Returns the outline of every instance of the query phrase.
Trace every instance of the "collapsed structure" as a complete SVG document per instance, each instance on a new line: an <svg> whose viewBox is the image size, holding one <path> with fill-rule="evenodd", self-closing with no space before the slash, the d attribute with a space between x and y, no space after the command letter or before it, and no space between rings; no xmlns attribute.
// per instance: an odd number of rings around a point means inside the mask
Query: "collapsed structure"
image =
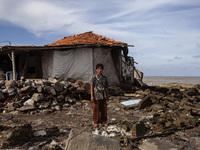
<svg viewBox="0 0 200 150"><path fill-rule="evenodd" d="M73 78L83 80L84 82L88 82L93 74L94 74L96 69L95 67L97 63L101 63L105 65L104 73L107 77L110 84L119 83L129 83L134 84L134 78L142 80L142 73L136 70L134 66L134 59L128 56L128 47L134 45L129 45L126 43L107 38L103 36L94 33L91 31L84 33L63 38L53 43L42 46L5 46L1 47L0 52L0 71L5 72L12 71L14 78L19 79L22 77L31 79L48 78L50 77L67 79L68 78ZM11 59L12 61L8 60Z"/></svg>

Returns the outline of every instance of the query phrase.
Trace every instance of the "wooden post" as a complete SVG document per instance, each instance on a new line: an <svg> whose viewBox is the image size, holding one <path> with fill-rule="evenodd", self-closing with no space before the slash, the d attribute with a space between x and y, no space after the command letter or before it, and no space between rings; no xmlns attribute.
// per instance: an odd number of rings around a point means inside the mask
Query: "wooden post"
<svg viewBox="0 0 200 150"><path fill-rule="evenodd" d="M12 58L12 62L13 76L13 80L16 80L16 75L15 62L15 54L13 50L11 53Z"/></svg>

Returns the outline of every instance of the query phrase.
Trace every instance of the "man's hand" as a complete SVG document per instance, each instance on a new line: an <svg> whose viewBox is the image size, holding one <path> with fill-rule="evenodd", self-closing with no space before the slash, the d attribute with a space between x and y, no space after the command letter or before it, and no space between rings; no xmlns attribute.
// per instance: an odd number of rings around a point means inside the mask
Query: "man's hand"
<svg viewBox="0 0 200 150"><path fill-rule="evenodd" d="M92 95L91 97L91 101L93 102L94 101L94 97Z"/></svg>

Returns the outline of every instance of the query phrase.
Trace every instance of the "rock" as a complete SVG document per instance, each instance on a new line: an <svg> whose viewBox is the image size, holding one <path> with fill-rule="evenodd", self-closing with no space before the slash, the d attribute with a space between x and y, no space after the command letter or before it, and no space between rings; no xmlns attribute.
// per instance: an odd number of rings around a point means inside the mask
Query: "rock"
<svg viewBox="0 0 200 150"><path fill-rule="evenodd" d="M54 108L58 111L62 110L61 109L60 106L55 106Z"/></svg>
<svg viewBox="0 0 200 150"><path fill-rule="evenodd" d="M152 105L152 103L150 95L145 96L139 103L138 106L139 109L143 109L144 108Z"/></svg>
<svg viewBox="0 0 200 150"><path fill-rule="evenodd" d="M59 147L59 143L53 140L49 145L48 149L52 149L53 150L53 149L58 150L63 150L63 149Z"/></svg>
<svg viewBox="0 0 200 150"><path fill-rule="evenodd" d="M138 137L143 136L146 134L147 129L144 123L142 122L138 122L134 124L133 125L131 129L132 132L134 137Z"/></svg>
<svg viewBox="0 0 200 150"><path fill-rule="evenodd" d="M76 101L76 104L74 105L78 106L82 106L82 103L80 101Z"/></svg>
<svg viewBox="0 0 200 150"><path fill-rule="evenodd" d="M2 113L4 113L4 114L9 112L9 111L5 109L5 111L4 109Z"/></svg>
<svg viewBox="0 0 200 150"><path fill-rule="evenodd" d="M64 107L71 107L71 105L67 103L62 106Z"/></svg>
<svg viewBox="0 0 200 150"><path fill-rule="evenodd" d="M43 85L47 86L51 86L52 82L47 81L43 81Z"/></svg>
<svg viewBox="0 0 200 150"><path fill-rule="evenodd" d="M200 116L200 110L198 109L192 109L191 112L192 115Z"/></svg>
<svg viewBox="0 0 200 150"><path fill-rule="evenodd" d="M16 108L20 108L20 104L18 103L12 102L14 103L8 103L7 106L9 111L12 111L16 109Z"/></svg>
<svg viewBox="0 0 200 150"><path fill-rule="evenodd" d="M54 88L55 88L57 92L61 92L65 89L64 88L65 85L59 82L56 82L54 86Z"/></svg>
<svg viewBox="0 0 200 150"><path fill-rule="evenodd" d="M158 120L160 118L160 114L156 113L154 113L153 116L152 123L155 124Z"/></svg>
<svg viewBox="0 0 200 150"><path fill-rule="evenodd" d="M23 114L19 111L11 111L10 114L17 115Z"/></svg>
<svg viewBox="0 0 200 150"><path fill-rule="evenodd" d="M76 84L83 87L84 86L84 82L81 80L76 80L75 83Z"/></svg>
<svg viewBox="0 0 200 150"><path fill-rule="evenodd" d="M102 136L95 135L88 132L86 132L76 129L72 129L70 132L68 139L67 138L66 143L65 150L100 150L119 150L121 149L120 145L120 141L119 141L115 139L109 138Z"/></svg>
<svg viewBox="0 0 200 150"><path fill-rule="evenodd" d="M31 111L37 109L33 106L29 105L24 105L26 106L23 106L18 109L18 111L23 111L21 112L26 111Z"/></svg>
<svg viewBox="0 0 200 150"><path fill-rule="evenodd" d="M115 108L114 111L120 111L122 109L118 108Z"/></svg>
<svg viewBox="0 0 200 150"><path fill-rule="evenodd" d="M45 136L47 134L46 131L42 130L38 130L34 132L33 131L33 136L37 136L35 137L40 136Z"/></svg>
<svg viewBox="0 0 200 150"><path fill-rule="evenodd" d="M4 94L1 92L0 93L0 100L4 100L5 98Z"/></svg>
<svg viewBox="0 0 200 150"><path fill-rule="evenodd" d="M122 123L122 128L127 132L129 132L131 130L132 126L133 125L129 122L125 121L126 122Z"/></svg>
<svg viewBox="0 0 200 150"><path fill-rule="evenodd" d="M85 92L85 88L83 87L78 87L76 90L76 92L81 93L81 92Z"/></svg>
<svg viewBox="0 0 200 150"><path fill-rule="evenodd" d="M31 97L31 99L29 99L22 104L24 105L29 105L34 106L34 101Z"/></svg>
<svg viewBox="0 0 200 150"><path fill-rule="evenodd" d="M160 104L155 104L151 106L151 109L156 111L164 109L162 105Z"/></svg>
<svg viewBox="0 0 200 150"><path fill-rule="evenodd" d="M199 93L197 89L196 88L192 88L187 91L184 92L189 96L198 95Z"/></svg>
<svg viewBox="0 0 200 150"><path fill-rule="evenodd" d="M9 96L13 96L17 94L17 92L18 92L16 87L8 87L7 91L9 95Z"/></svg>
<svg viewBox="0 0 200 150"><path fill-rule="evenodd" d="M176 106L175 103L171 103L170 101L167 105L170 109L174 110L178 108L177 104Z"/></svg>
<svg viewBox="0 0 200 150"><path fill-rule="evenodd" d="M42 93L43 89L43 87L42 86L38 86L37 89L38 93Z"/></svg>
<svg viewBox="0 0 200 150"><path fill-rule="evenodd" d="M26 93L32 88L30 86L26 86L20 89L20 93Z"/></svg>
<svg viewBox="0 0 200 150"><path fill-rule="evenodd" d="M194 86L198 91L200 94L200 84L198 84Z"/></svg>
<svg viewBox="0 0 200 150"><path fill-rule="evenodd" d="M3 89L2 92L4 94L8 94L8 90L7 89Z"/></svg>
<svg viewBox="0 0 200 150"><path fill-rule="evenodd" d="M56 94L56 93L55 89L51 86L47 86L46 89L48 93L53 95L54 97Z"/></svg>
<svg viewBox="0 0 200 150"><path fill-rule="evenodd" d="M139 147L141 150L178 150L178 148L176 146L165 142L157 139L149 139L151 140L147 140L142 143Z"/></svg>
<svg viewBox="0 0 200 150"><path fill-rule="evenodd" d="M63 95L59 95L57 98L57 102L60 103L64 103L65 101L65 97Z"/></svg>
<svg viewBox="0 0 200 150"><path fill-rule="evenodd" d="M5 82L6 89L7 88L12 87L16 87L17 83L16 85L16 81L12 80L9 80Z"/></svg>
<svg viewBox="0 0 200 150"><path fill-rule="evenodd" d="M34 93L32 97L32 99L36 102L38 102L44 100L44 98L43 94L39 93Z"/></svg>
<svg viewBox="0 0 200 150"><path fill-rule="evenodd" d="M56 125L55 127L47 128L46 128L45 132L46 130L47 136L54 136L59 134L60 132L58 127Z"/></svg>
<svg viewBox="0 0 200 150"><path fill-rule="evenodd" d="M50 102L42 102L39 107L39 108L44 109L48 108L50 106Z"/></svg>
<svg viewBox="0 0 200 150"><path fill-rule="evenodd" d="M180 92L185 92L185 89L180 89Z"/></svg>
<svg viewBox="0 0 200 150"><path fill-rule="evenodd" d="M5 84L5 80L0 80L0 87L4 86Z"/></svg>
<svg viewBox="0 0 200 150"><path fill-rule="evenodd" d="M24 84L26 86L32 86L32 81L30 80L26 80Z"/></svg>
<svg viewBox="0 0 200 150"><path fill-rule="evenodd" d="M30 110L29 115L33 115L38 113L38 111L36 110L32 111L31 112Z"/></svg>
<svg viewBox="0 0 200 150"><path fill-rule="evenodd" d="M173 126L176 126L176 129L181 129L187 127L191 127L196 126L199 122L199 121L193 118L186 116L180 116L178 117L179 119L173 121Z"/></svg>
<svg viewBox="0 0 200 150"><path fill-rule="evenodd" d="M76 101L76 99L74 98L70 98L68 95L66 98L65 96L65 101L71 103L75 103Z"/></svg>
<svg viewBox="0 0 200 150"><path fill-rule="evenodd" d="M54 83L58 82L58 80L52 77L50 77L49 76L48 81Z"/></svg>

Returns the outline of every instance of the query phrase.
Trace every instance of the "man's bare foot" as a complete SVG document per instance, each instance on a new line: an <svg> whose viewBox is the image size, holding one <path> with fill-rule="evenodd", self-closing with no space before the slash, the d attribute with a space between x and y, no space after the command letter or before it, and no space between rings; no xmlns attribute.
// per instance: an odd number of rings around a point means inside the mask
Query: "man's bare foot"
<svg viewBox="0 0 200 150"><path fill-rule="evenodd" d="M101 127L106 126L104 127L109 126L105 123L103 123L98 126Z"/></svg>

